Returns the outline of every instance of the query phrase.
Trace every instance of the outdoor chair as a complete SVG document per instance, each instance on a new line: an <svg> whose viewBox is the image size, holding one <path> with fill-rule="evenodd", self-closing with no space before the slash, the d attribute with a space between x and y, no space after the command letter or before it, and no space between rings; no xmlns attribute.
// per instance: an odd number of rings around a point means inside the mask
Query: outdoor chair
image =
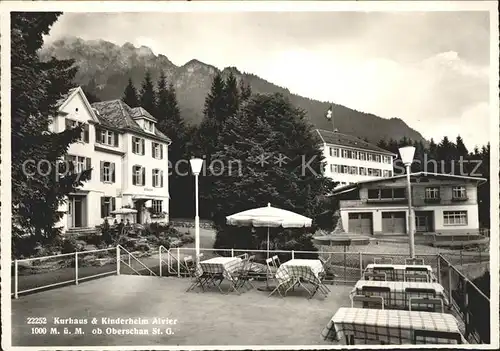
<svg viewBox="0 0 500 351"><path fill-rule="evenodd" d="M277 268L278 268L282 265L281 264L279 257L276 255L275 254L272 258L274 266Z"/></svg>
<svg viewBox="0 0 500 351"><path fill-rule="evenodd" d="M430 282L430 278L428 274L426 273L421 272L417 273L409 273L405 271L404 274L404 281L407 282Z"/></svg>
<svg viewBox="0 0 500 351"><path fill-rule="evenodd" d="M410 298L422 298L429 299L436 298L437 294L435 290L430 288L411 288L407 287L406 289L405 287L405 303L409 303Z"/></svg>
<svg viewBox="0 0 500 351"><path fill-rule="evenodd" d="M374 264L393 264L393 262L392 258L383 257L381 258L374 258Z"/></svg>
<svg viewBox="0 0 500 351"><path fill-rule="evenodd" d="M184 258L184 264L187 270L189 275L192 279L192 283L186 291L186 292L190 291L199 286L204 292L204 285L206 282L206 277L203 277L203 273L197 269L197 268L192 258L192 256L187 256L185 257Z"/></svg>
<svg viewBox="0 0 500 351"><path fill-rule="evenodd" d="M438 298L410 298L408 304L410 311L415 310L420 311L424 311L444 313L444 304L442 299ZM416 304L417 308L413 308Z"/></svg>
<svg viewBox="0 0 500 351"><path fill-rule="evenodd" d="M268 273L276 273L277 269L276 265L273 259L272 258L268 258L267 257L266 262Z"/></svg>
<svg viewBox="0 0 500 351"><path fill-rule="evenodd" d="M246 253L244 253L240 255L235 256L238 257L244 260L248 259L248 254Z"/></svg>
<svg viewBox="0 0 500 351"><path fill-rule="evenodd" d="M358 302L362 303L362 308L384 309L384 298L381 296L370 296L358 295L354 295L351 300L351 307L355 307L356 302Z"/></svg>
<svg viewBox="0 0 500 351"><path fill-rule="evenodd" d="M427 268L428 267L419 267L409 266L405 268L406 273L407 272L422 272L427 273L429 272Z"/></svg>
<svg viewBox="0 0 500 351"><path fill-rule="evenodd" d="M386 281L386 273L377 273L365 272L363 275L363 280L384 281Z"/></svg>
<svg viewBox="0 0 500 351"><path fill-rule="evenodd" d="M378 286L363 286L362 288L358 290L357 294L360 295L368 297L382 297L386 307L390 305L391 301L390 299L391 297L391 291L389 287L385 286L386 287Z"/></svg>
<svg viewBox="0 0 500 351"><path fill-rule="evenodd" d="M319 274L319 278L323 281L327 276L329 276L333 279L332 280L337 276L333 272L329 272L329 270L330 262L333 256L331 255L326 259L322 258L324 257L319 256L318 258L321 262L323 266L324 270L324 271Z"/></svg>
<svg viewBox="0 0 500 351"><path fill-rule="evenodd" d="M424 265L424 259L422 258L406 258L405 261L405 265Z"/></svg>
<svg viewBox="0 0 500 351"><path fill-rule="evenodd" d="M250 275L251 266L252 266L254 257L256 256L250 256L250 257L246 259L243 261L241 270L236 274L237 284L236 283L236 288L243 288L247 285L250 285L251 289L256 287L252 284L253 279Z"/></svg>
<svg viewBox="0 0 500 351"><path fill-rule="evenodd" d="M389 280L393 281L394 280L395 272L394 267L374 267L372 272L378 274L383 273L386 275L386 279Z"/></svg>
<svg viewBox="0 0 500 351"><path fill-rule="evenodd" d="M455 341L458 344L463 344L462 335L456 332L433 331L427 330L413 330L413 344L436 344L438 339L442 339L451 341Z"/></svg>

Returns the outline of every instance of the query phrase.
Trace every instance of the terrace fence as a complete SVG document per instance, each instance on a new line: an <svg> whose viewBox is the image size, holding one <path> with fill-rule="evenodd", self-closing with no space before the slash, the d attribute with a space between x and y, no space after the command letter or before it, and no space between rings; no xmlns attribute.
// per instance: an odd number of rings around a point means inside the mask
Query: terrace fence
<svg viewBox="0 0 500 351"><path fill-rule="evenodd" d="M188 256L195 257L195 248L175 248L167 249L160 245L156 258L140 258L120 246L111 248L16 260L12 261L12 296L17 299L19 295L70 284L78 284L83 281L110 275L131 274L157 276L161 277L168 276L187 277L188 273L183 260ZM489 255L472 251L461 251L455 255L431 254L420 254L416 256L432 267L439 282L445 289L451 303L452 312L460 323L465 336L472 343L490 343L490 299L464 275L456 266L489 262ZM333 251L302 251L270 250L269 257L277 255L282 263L291 259L323 258L328 261L325 283L334 284L353 284L362 278L366 266L374 262L374 258L391 258L394 264L404 264L408 254L398 253L384 253ZM266 271L265 260L269 254L264 250L230 249L199 249L203 256L203 260L219 256L229 256L234 257L245 254L255 255L255 268L253 272L255 279L266 279Z"/></svg>

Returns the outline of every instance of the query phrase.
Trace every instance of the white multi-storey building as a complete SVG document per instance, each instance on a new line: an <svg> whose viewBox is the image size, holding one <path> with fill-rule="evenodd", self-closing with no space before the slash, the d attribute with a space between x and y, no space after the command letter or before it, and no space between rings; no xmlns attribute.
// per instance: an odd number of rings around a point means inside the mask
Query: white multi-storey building
<svg viewBox="0 0 500 351"><path fill-rule="evenodd" d="M345 186L359 182L379 178L393 176L393 160L397 155L354 136L325 130L317 129L316 131L321 139L322 145L321 145L326 164L324 174L338 183L337 187Z"/></svg>
<svg viewBox="0 0 500 351"><path fill-rule="evenodd" d="M73 162L77 171L92 169L90 180L84 182L82 187L69 196L65 204L60 209L65 214L58 225L65 231L80 228L91 228L102 223L105 218L110 216L111 211L125 207L137 209L136 222L145 223L156 217L168 222L169 197L168 186L168 146L171 140L156 128L156 119L142 108L131 108L120 100L100 102L90 105L81 88L73 88L60 102L58 114L52 119L51 131L60 132L78 123L83 123L84 128L80 141L69 146L67 159Z"/></svg>

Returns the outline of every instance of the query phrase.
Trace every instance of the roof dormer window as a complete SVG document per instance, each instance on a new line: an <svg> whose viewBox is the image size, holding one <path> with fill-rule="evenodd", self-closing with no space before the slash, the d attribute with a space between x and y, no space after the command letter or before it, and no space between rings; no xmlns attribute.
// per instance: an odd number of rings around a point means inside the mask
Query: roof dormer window
<svg viewBox="0 0 500 351"><path fill-rule="evenodd" d="M154 133L155 133L155 127L154 122L148 120L144 120L144 128L147 132Z"/></svg>

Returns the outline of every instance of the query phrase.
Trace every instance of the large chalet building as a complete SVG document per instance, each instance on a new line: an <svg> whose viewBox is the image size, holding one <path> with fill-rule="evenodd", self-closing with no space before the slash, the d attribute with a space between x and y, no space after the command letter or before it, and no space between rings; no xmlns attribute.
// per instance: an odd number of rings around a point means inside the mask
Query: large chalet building
<svg viewBox="0 0 500 351"><path fill-rule="evenodd" d="M92 228L103 223L104 218L110 217L111 211L122 208L129 208L137 210L135 221L139 223L149 222L153 216L168 221L169 198L168 185L168 147L171 141L156 128L156 119L141 107L132 108L119 100L106 101L90 104L81 88L77 87L71 90L58 104L58 114L52 118L50 131L59 132L83 122L84 128L80 140L69 147L67 161L73 162L78 172L92 168L91 179L87 181L74 193L70 194L66 202L59 208L64 214L62 220L56 225L66 231L77 231L82 228Z"/></svg>
<svg viewBox="0 0 500 351"><path fill-rule="evenodd" d="M336 187L341 187L363 181L375 179L385 178L393 176L393 162L396 155L379 147L354 136L341 133L318 129L315 129L321 141L321 147L324 157L326 163L324 171L324 175L331 178L338 183Z"/></svg>

